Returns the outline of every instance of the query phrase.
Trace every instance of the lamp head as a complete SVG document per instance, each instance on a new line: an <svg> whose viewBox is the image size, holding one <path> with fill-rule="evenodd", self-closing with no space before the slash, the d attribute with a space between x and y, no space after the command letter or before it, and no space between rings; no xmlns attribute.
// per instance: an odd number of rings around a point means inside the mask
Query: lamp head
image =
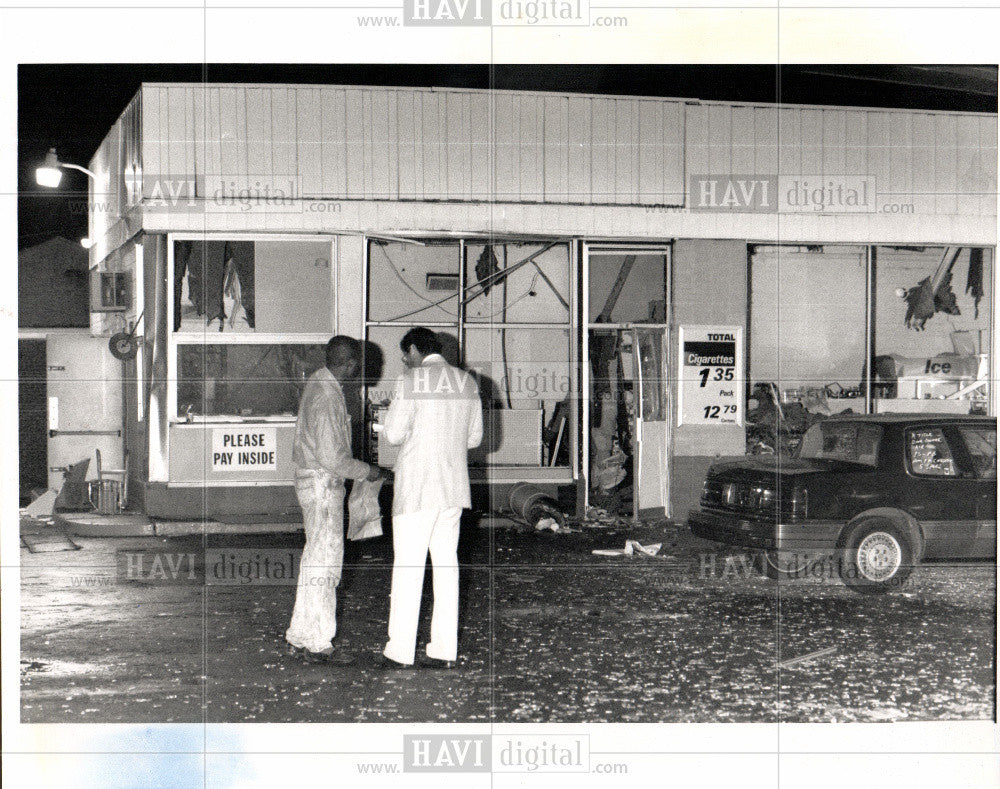
<svg viewBox="0 0 1000 789"><path fill-rule="evenodd" d="M36 180L39 185L53 188L60 185L62 174L55 148L50 148L46 155L42 165L36 169Z"/></svg>

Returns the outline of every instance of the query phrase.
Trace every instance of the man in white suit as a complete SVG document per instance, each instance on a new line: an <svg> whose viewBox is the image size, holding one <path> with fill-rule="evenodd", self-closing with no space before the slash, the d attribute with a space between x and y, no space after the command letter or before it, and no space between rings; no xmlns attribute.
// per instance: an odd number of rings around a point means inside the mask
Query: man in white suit
<svg viewBox="0 0 1000 789"><path fill-rule="evenodd" d="M407 331L400 344L407 369L397 382L395 395L386 417L382 434L389 443L401 445L395 467L393 514L394 561L388 634L389 639L382 656L385 668L413 665L424 572L428 551L433 565L433 609L430 638L422 665L449 669L457 658L458 603L459 575L457 553L461 510L471 506L467 451L479 445L484 430L477 384L471 375L448 364L441 354L441 345L434 333L424 327Z"/></svg>

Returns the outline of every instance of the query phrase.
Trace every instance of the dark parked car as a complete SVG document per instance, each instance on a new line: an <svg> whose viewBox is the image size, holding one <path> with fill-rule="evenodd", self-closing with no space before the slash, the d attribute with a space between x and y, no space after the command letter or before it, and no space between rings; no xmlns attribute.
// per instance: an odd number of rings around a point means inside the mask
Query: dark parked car
<svg viewBox="0 0 1000 789"><path fill-rule="evenodd" d="M713 465L705 481L700 507L689 514L689 526L695 535L724 543L764 551L766 568L789 570L789 557L823 554L834 559L841 580L859 592L882 592L900 585L918 562L927 559L996 559L997 450L995 417L914 414L834 417L809 427L793 457L770 456Z"/></svg>

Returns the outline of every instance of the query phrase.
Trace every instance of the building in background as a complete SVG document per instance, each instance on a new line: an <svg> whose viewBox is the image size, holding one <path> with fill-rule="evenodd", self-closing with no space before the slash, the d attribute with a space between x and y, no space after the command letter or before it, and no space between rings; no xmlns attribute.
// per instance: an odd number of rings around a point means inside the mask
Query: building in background
<svg viewBox="0 0 1000 789"><path fill-rule="evenodd" d="M131 504L158 518L278 517L295 510L290 448L299 393L334 332L366 339L365 432L378 417L401 367L397 343L410 326L426 325L443 334L452 359L478 372L487 410L487 438L472 457L481 507L496 506L508 487L525 480L559 493L578 508L611 502L627 511L682 516L697 499L705 469L715 458L790 447L806 422L842 410L996 411L993 327L996 227L997 116L993 114L798 106L551 93L300 85L144 84L89 163L100 184L90 217L92 293L123 293L92 309L91 332L102 339L133 325L142 342L101 397L117 397L122 423L121 458L128 451Z"/></svg>
<svg viewBox="0 0 1000 789"><path fill-rule="evenodd" d="M121 446L121 394L117 363L112 365L107 340L90 335L88 252L79 244L59 236L18 251L18 334L20 502L30 502L33 491L60 487L65 467L95 452L95 438L107 451ZM102 395L112 385L100 409L95 413L92 389L97 378ZM89 434L95 422L101 422L110 420L109 435ZM112 414L100 413L110 407Z"/></svg>

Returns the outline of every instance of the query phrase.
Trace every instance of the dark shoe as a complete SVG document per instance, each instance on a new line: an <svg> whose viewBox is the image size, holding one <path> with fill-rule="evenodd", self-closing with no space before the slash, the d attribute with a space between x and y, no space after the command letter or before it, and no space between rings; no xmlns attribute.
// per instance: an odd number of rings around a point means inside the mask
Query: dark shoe
<svg viewBox="0 0 1000 789"><path fill-rule="evenodd" d="M419 664L421 668L440 670L449 670L453 669L455 665L455 661L450 661L434 658L424 655L423 654L420 658Z"/></svg>
<svg viewBox="0 0 1000 789"><path fill-rule="evenodd" d="M383 653L374 658L372 665L375 668L383 670L405 670L414 668L413 664L405 664L386 657Z"/></svg>

